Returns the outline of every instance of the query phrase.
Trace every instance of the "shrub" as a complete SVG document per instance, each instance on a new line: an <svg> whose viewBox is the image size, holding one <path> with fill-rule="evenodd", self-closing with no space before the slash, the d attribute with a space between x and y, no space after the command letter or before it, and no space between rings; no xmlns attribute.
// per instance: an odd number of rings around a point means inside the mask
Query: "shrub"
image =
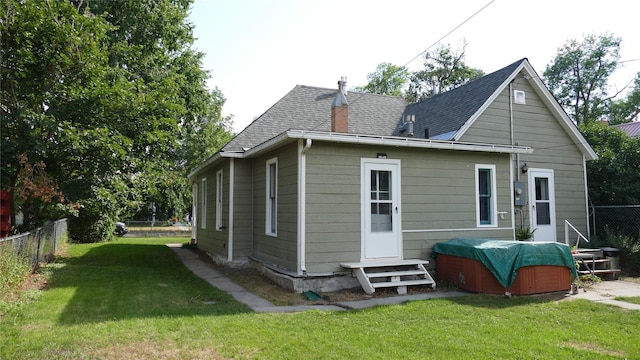
<svg viewBox="0 0 640 360"><path fill-rule="evenodd" d="M614 247L620 249L620 263L623 270L631 275L640 275L640 242L637 238L612 230L608 227L605 227L604 234L594 238L594 245L599 247L606 246Z"/></svg>
<svg viewBox="0 0 640 360"><path fill-rule="evenodd" d="M0 294L9 294L15 291L26 279L32 270L28 258L20 255L16 252L10 244L4 244L0 246Z"/></svg>

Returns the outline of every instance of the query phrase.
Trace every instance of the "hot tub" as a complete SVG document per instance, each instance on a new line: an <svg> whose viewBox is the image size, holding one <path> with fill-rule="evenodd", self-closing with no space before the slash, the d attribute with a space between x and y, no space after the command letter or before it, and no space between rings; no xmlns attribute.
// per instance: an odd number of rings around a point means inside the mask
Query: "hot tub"
<svg viewBox="0 0 640 360"><path fill-rule="evenodd" d="M569 246L559 243L539 243L495 240L489 239L453 239L446 242L436 244L434 248L434 254L436 258L437 275L440 281L449 282L464 290L480 293L501 294L508 292L515 295L520 295L564 291L570 290L572 279L577 276L575 265Z"/></svg>

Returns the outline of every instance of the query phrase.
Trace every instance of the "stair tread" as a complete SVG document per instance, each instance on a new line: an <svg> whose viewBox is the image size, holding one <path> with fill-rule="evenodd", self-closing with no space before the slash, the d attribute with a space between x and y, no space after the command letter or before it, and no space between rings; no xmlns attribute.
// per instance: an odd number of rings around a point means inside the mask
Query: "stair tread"
<svg viewBox="0 0 640 360"><path fill-rule="evenodd" d="M602 273L610 273L621 272L621 269L598 269L596 270L591 271L589 270L581 270L577 272L581 274Z"/></svg>
<svg viewBox="0 0 640 360"><path fill-rule="evenodd" d="M399 276L422 275L426 274L426 271L415 269L416 270L396 271L379 272L371 273L366 273L366 275L370 278L386 277L393 276Z"/></svg>
<svg viewBox="0 0 640 360"><path fill-rule="evenodd" d="M365 268L376 267L395 266L399 266L422 265L429 264L429 260L417 259L405 259L403 260L375 260L363 262L345 263L339 264L343 267L348 268Z"/></svg>
<svg viewBox="0 0 640 360"><path fill-rule="evenodd" d="M407 285L422 285L422 284L426 285L435 284L435 282L431 280L427 279L421 279L417 280L408 280L402 281L380 282L375 282L371 283L372 287L376 288L383 287L406 286Z"/></svg>

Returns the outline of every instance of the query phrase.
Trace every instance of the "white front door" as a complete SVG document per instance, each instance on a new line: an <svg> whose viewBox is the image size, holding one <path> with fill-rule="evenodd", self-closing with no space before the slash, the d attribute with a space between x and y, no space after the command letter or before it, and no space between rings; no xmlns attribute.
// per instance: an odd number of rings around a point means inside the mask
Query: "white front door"
<svg viewBox="0 0 640 360"><path fill-rule="evenodd" d="M402 259L402 252L400 206L400 160L380 159L362 159L361 163L362 203L362 260L381 259Z"/></svg>
<svg viewBox="0 0 640 360"><path fill-rule="evenodd" d="M534 230L533 237L533 241L548 242L556 242L556 236L555 202L554 189L554 175L552 169L529 169L529 202L531 218L531 229Z"/></svg>

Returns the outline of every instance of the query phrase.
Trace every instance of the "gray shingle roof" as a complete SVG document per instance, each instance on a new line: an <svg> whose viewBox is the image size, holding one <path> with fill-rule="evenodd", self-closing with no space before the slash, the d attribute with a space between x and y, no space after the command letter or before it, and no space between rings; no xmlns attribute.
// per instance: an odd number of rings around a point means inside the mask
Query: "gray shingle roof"
<svg viewBox="0 0 640 360"><path fill-rule="evenodd" d="M404 98L365 93L349 92L347 98L349 105L349 133L384 136L406 136L402 120L404 115L415 114L414 134L418 137L424 137L424 130L428 128L431 137L450 132L454 132L461 128L470 118L506 80L525 59L521 59L511 65L450 91L435 96L419 103L408 104ZM338 90L298 85L228 143L221 151L242 151L256 146L288 130L299 130L330 131L331 121L331 105Z"/></svg>
<svg viewBox="0 0 640 360"><path fill-rule="evenodd" d="M434 96L421 102L408 105L403 115L415 114L414 133L416 137L424 137L425 129L429 129L429 135L432 137L450 132L452 136L445 140L450 140L454 133L462 127L465 123L489 98L526 59L521 59L508 66L452 90ZM393 135L402 136L401 127Z"/></svg>
<svg viewBox="0 0 640 360"><path fill-rule="evenodd" d="M331 106L338 90L298 85L264 113L227 144L223 147L222 151L240 151L244 148L251 148L264 142L288 130L300 130L331 131ZM349 129L350 133L374 135L391 135L402 115L407 103L404 98L373 94L353 92L349 92L347 96L348 105Z"/></svg>

